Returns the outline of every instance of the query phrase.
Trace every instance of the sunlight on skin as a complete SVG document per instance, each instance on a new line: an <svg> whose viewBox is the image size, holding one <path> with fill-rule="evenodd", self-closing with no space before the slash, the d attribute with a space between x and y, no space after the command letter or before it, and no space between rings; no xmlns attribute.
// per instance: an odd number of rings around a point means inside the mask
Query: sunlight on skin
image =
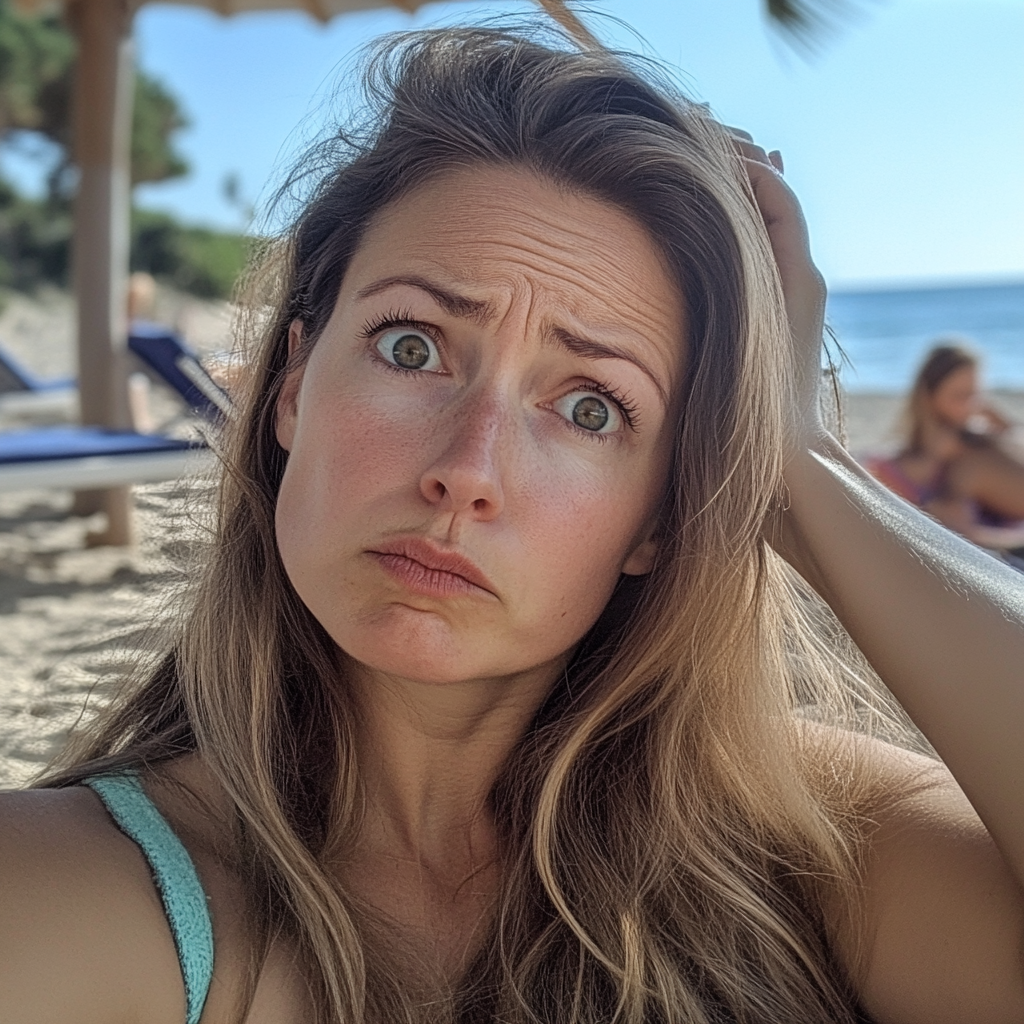
<svg viewBox="0 0 1024 1024"><path fill-rule="evenodd" d="M567 653L601 613L621 573L647 573L656 553L651 521L668 473L674 407L669 400L681 378L685 318L679 296L647 234L629 216L593 199L570 195L524 171L476 169L451 174L390 206L370 228L347 273L332 317L306 364L287 384L278 409L278 438L290 455L278 502L277 531L283 562L301 598L353 662L352 673L369 721L367 746L393 779L384 789L406 790L399 818L447 833L454 818L473 819L502 761L565 663ZM467 557L475 568L430 574L415 558ZM599 431L576 426L573 409L583 399L605 419ZM395 367L395 340L401 358L424 361L418 369ZM442 791L449 808L440 812L430 796Z"/></svg>

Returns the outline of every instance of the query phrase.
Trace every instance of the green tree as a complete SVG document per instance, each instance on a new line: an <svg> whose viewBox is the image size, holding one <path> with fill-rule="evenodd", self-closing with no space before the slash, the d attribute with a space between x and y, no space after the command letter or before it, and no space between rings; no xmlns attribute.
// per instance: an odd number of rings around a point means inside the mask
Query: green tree
<svg viewBox="0 0 1024 1024"><path fill-rule="evenodd" d="M0 144L12 130L38 132L59 147L61 156L49 177L49 190L53 198L66 197L71 164L73 79L76 46L74 37L58 17L30 17L13 11L6 0L0 0ZM173 95L157 80L140 70L136 75L131 146L132 183L157 182L188 174L188 163L174 146L174 135L189 123Z"/></svg>
<svg viewBox="0 0 1024 1024"><path fill-rule="evenodd" d="M205 298L229 297L246 263L251 241L244 236L212 230L207 228L182 225L174 218L164 213L135 209L132 220L131 269L144 271L182 291Z"/></svg>
<svg viewBox="0 0 1024 1024"><path fill-rule="evenodd" d="M0 179L0 287L11 288L22 291L32 291L44 282L67 286L68 276L72 218L69 204L23 198L7 183Z"/></svg>
<svg viewBox="0 0 1024 1024"><path fill-rule="evenodd" d="M12 12L5 0L0 0L0 137L13 128L47 132L52 115L50 110L52 93L64 91L64 82L73 64L75 52L75 40L55 17L37 18L23 17Z"/></svg>
<svg viewBox="0 0 1024 1024"><path fill-rule="evenodd" d="M131 161L132 183L157 182L186 175L190 169L188 163L172 145L173 136L189 123L173 95L157 80L140 70L136 75L131 146Z"/></svg>
<svg viewBox="0 0 1024 1024"><path fill-rule="evenodd" d="M46 196L39 201L21 196L9 184L0 180L0 286L30 291L44 281L66 286L69 282L70 243L72 232L72 101L76 51L75 37L57 16L33 17L14 12L7 0L0 0L0 145L22 131L39 135L57 146L57 159L48 170ZM156 223L138 210L133 216L133 264L143 270L154 264L161 276L183 289L210 296L229 293L244 256L242 238L183 227L167 217ZM161 181L188 174L189 166L173 144L176 133L188 123L174 96L157 80L140 70L136 75L131 143L132 184Z"/></svg>

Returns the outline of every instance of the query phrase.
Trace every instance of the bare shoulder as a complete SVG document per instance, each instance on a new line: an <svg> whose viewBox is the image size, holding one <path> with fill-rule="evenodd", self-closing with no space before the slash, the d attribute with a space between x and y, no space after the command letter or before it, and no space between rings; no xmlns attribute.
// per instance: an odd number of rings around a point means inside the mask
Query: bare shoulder
<svg viewBox="0 0 1024 1024"><path fill-rule="evenodd" d="M859 776L870 833L864 860L860 935L837 937L838 951L855 976L865 1009L880 1024L1024 1024L1024 892L952 775L940 762L875 739L835 733L812 738L832 758L847 762L842 768Z"/></svg>
<svg viewBox="0 0 1024 1024"><path fill-rule="evenodd" d="M0 1005L9 1024L56 1020L66 1022L129 1019L154 1023L184 1020L184 994L173 941L145 861L137 847L116 829L96 796L88 788L0 793Z"/></svg>

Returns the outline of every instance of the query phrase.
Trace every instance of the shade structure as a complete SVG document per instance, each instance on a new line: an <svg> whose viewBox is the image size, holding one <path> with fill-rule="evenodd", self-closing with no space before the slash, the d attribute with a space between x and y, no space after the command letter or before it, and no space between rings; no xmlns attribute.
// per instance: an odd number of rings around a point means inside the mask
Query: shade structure
<svg viewBox="0 0 1024 1024"><path fill-rule="evenodd" d="M79 43L74 102L74 159L79 173L72 258L76 301L81 420L84 425L121 429L130 426L127 398L127 290L130 222L130 139L134 69L131 34L132 17L139 5L135 0L64 0L65 13ZM415 0L176 0L227 15L249 11L300 10L323 22L345 12L390 6L413 12L422 5ZM102 541L123 545L131 540L130 497L125 487L78 494L79 511L106 511L109 524ZM594 42L577 18L558 0L536 1L586 46ZM53 0L14 0L22 11L53 10Z"/></svg>
<svg viewBox="0 0 1024 1024"><path fill-rule="evenodd" d="M414 13L431 0L171 0L173 2L212 10L224 16L255 11L300 10L321 21L326 21L338 15L358 11L391 7ZM582 42L594 41L581 22L566 6L564 0L536 0L539 5ZM14 0L14 7L27 14L53 10L55 6L68 8L91 2L91 0L66 0L56 4L51 0ZM143 3L131 2L122 5L129 18Z"/></svg>
<svg viewBox="0 0 1024 1024"><path fill-rule="evenodd" d="M172 0L177 3L208 8L226 16L242 12L293 9L303 11L320 21L326 21L338 15L355 11L395 7L413 14L429 0L325 0ZM566 6L563 0L537 0L537 4L583 44L596 46L596 41L579 19ZM24 5L38 0L23 0Z"/></svg>

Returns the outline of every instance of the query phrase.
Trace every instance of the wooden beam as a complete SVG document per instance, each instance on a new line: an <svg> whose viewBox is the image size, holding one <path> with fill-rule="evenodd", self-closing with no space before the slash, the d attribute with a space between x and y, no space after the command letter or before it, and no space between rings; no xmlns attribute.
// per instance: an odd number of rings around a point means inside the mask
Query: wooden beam
<svg viewBox="0 0 1024 1024"><path fill-rule="evenodd" d="M546 13L573 37L582 49L602 49L601 44L597 39L586 27L578 16L566 6L565 0L536 0Z"/></svg>
<svg viewBox="0 0 1024 1024"><path fill-rule="evenodd" d="M325 4L324 0L300 0L302 7L313 17L319 22L325 25L330 19L331 15Z"/></svg>
<svg viewBox="0 0 1024 1024"><path fill-rule="evenodd" d="M134 81L134 65L131 32L132 11L125 0L76 0L67 12L78 43L74 101L74 156L79 176L76 199L72 262L77 309L78 374L82 423L123 429L131 426L127 397L127 291L130 233L130 143ZM79 495L78 510L98 509L107 513L107 530L93 539L95 543L126 544L131 540L130 492L125 487Z"/></svg>

